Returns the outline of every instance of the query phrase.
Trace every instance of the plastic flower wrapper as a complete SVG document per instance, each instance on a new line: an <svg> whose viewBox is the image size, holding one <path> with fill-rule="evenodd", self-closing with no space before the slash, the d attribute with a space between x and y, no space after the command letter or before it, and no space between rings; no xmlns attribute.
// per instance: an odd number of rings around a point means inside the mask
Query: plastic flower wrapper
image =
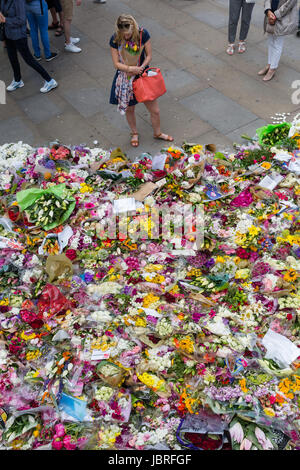
<svg viewBox="0 0 300 470"><path fill-rule="evenodd" d="M180 424L177 431L177 439L180 444L187 448L195 450L199 449L206 450L220 450L228 439L225 432L226 432L228 425L228 418L218 415L216 415L204 409L200 409L197 415L187 414L185 418L181 420Z"/></svg>
<svg viewBox="0 0 300 470"><path fill-rule="evenodd" d="M32 430L36 428L39 423L33 415L29 414L24 414L18 417L12 416L7 420L5 430L2 437L7 444L6 445L8 449L21 449L25 450L30 449L34 439L34 437L31 432Z"/></svg>
<svg viewBox="0 0 300 470"><path fill-rule="evenodd" d="M236 416L231 422L229 428L233 450L278 450L279 448L284 449L289 441L289 437L275 428L263 426L261 423L258 424L249 420L246 421Z"/></svg>
<svg viewBox="0 0 300 470"><path fill-rule="evenodd" d="M70 194L66 188L65 184L61 184L44 190L34 188L18 192L17 195L17 201L22 211L27 210L29 213L32 221L42 226L45 230L49 230L63 223L69 218L75 207L76 203L74 198ZM46 207L45 206L49 207L49 211Z"/></svg>
<svg viewBox="0 0 300 470"><path fill-rule="evenodd" d="M126 371L115 364L111 362L107 361L101 361L97 366L97 373L102 380L106 383L114 387L120 387L123 382L125 374Z"/></svg>

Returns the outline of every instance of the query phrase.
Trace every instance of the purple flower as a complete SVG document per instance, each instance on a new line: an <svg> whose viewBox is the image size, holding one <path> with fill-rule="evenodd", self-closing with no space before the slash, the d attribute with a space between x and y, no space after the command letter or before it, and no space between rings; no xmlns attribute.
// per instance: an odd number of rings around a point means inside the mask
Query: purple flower
<svg viewBox="0 0 300 470"><path fill-rule="evenodd" d="M205 263L205 267L210 268L215 265L215 260L212 258L211 258Z"/></svg>
<svg viewBox="0 0 300 470"><path fill-rule="evenodd" d="M300 248L298 248L294 250L295 255L299 258L300 258Z"/></svg>
<svg viewBox="0 0 300 470"><path fill-rule="evenodd" d="M90 273L86 272L85 274L84 272L84 280L87 284L92 282L94 277L94 275Z"/></svg>
<svg viewBox="0 0 300 470"><path fill-rule="evenodd" d="M48 161L44 163L44 166L49 169L54 169L55 167L55 163L54 161L50 159L49 161L48 159Z"/></svg>

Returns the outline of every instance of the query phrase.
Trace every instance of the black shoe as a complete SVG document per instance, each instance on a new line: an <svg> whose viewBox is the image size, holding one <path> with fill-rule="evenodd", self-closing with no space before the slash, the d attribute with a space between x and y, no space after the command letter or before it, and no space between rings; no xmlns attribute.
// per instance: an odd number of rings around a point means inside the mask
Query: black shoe
<svg viewBox="0 0 300 470"><path fill-rule="evenodd" d="M300 30L298 30L296 34L298 38L299 36L300 38Z"/></svg>
<svg viewBox="0 0 300 470"><path fill-rule="evenodd" d="M58 55L58 53L54 52L52 52L50 56L51 57L46 58L46 61L50 61L57 57Z"/></svg>
<svg viewBox="0 0 300 470"><path fill-rule="evenodd" d="M41 60L41 56L36 56L34 53L34 56L35 60L40 61Z"/></svg>

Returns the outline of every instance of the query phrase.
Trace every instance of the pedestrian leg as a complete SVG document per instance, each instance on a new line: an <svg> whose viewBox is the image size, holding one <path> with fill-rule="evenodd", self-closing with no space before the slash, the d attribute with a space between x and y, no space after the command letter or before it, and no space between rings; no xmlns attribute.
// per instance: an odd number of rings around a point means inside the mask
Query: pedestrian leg
<svg viewBox="0 0 300 470"><path fill-rule="evenodd" d="M8 56L10 62L13 70L14 75L14 79L17 83L21 81L21 73L20 66L17 54L17 49L15 43L15 41L8 39L6 39L6 44Z"/></svg>
<svg viewBox="0 0 300 470"><path fill-rule="evenodd" d="M44 80L48 82L52 80L50 76L47 72L34 58L30 52L27 42L27 38L23 38L25 39L20 39L15 41L16 47L17 49L20 53L26 63L40 74Z"/></svg>

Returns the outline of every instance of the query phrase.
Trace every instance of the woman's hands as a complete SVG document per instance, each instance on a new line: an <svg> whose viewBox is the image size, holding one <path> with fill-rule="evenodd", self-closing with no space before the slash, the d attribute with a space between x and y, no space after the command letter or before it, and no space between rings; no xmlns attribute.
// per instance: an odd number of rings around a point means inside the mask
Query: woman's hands
<svg viewBox="0 0 300 470"><path fill-rule="evenodd" d="M270 25L274 25L276 21L277 18L276 17L274 13L270 10L268 12L267 11L268 21Z"/></svg>
<svg viewBox="0 0 300 470"><path fill-rule="evenodd" d="M0 23L5 23L6 21L6 20L2 13L0 11Z"/></svg>
<svg viewBox="0 0 300 470"><path fill-rule="evenodd" d="M139 75L143 73L144 69L144 67L140 66L130 66L129 69L129 75L133 76L134 75Z"/></svg>

